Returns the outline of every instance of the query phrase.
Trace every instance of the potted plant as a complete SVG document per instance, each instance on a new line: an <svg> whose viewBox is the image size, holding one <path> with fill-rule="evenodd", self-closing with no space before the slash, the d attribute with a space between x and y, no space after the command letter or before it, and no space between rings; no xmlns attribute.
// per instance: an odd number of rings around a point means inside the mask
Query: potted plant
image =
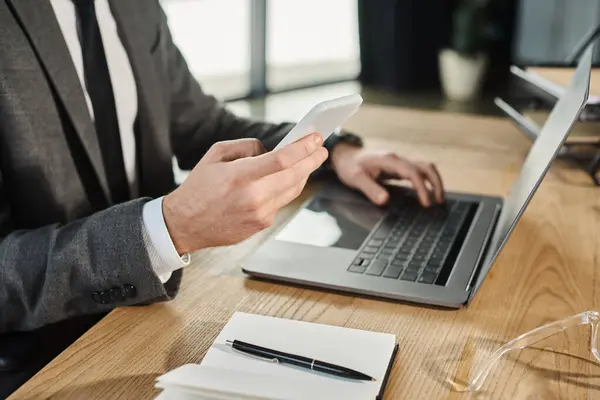
<svg viewBox="0 0 600 400"><path fill-rule="evenodd" d="M491 28L490 21L488 14L490 0L459 0L453 16L451 46L440 51L439 55L440 75L442 86L447 97L452 100L463 101L473 100L479 93L488 62L487 48L489 32Z"/></svg>

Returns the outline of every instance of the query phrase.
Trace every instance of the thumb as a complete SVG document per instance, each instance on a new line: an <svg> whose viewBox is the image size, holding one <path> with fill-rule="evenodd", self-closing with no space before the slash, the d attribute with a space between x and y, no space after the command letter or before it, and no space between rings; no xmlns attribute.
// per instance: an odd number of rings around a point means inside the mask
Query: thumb
<svg viewBox="0 0 600 400"><path fill-rule="evenodd" d="M359 190L373 203L377 205L382 205L386 204L389 198L389 193L379 184L370 176L366 173L361 173L353 180L352 184L355 188Z"/></svg>
<svg viewBox="0 0 600 400"><path fill-rule="evenodd" d="M215 163L218 162L227 162L242 158L257 156L266 152L266 151L262 144L259 140L251 138L241 139L218 142L213 145L206 154L204 158L206 161Z"/></svg>

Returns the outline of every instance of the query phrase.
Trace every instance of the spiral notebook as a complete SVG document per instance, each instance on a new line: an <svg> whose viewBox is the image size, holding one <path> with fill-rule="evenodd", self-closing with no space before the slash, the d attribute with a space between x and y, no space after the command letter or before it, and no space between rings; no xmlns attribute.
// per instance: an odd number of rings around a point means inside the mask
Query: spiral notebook
<svg viewBox="0 0 600 400"><path fill-rule="evenodd" d="M342 398L349 400L379 399L383 395L388 377L398 348L395 335L236 312L218 336L200 364L186 364L157 378L156 388L163 389L156 400L228 399L254 399L285 400ZM302 355L354 369L376 378L373 382L348 380L287 365L273 363L240 353L227 346L225 341L234 339L295 354Z"/></svg>

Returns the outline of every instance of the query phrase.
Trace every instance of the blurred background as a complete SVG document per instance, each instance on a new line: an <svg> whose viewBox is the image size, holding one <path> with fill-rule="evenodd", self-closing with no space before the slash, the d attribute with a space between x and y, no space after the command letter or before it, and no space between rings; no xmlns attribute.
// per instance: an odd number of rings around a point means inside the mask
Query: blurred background
<svg viewBox="0 0 600 400"><path fill-rule="evenodd" d="M571 64L569 57L583 37L600 23L600 0L161 0L174 38L204 90L225 101L239 113L272 120L299 119L316 101L355 92L361 92L366 102L484 114L501 114L493 100L496 95L517 103L531 101L529 92L520 89L509 70L511 65L567 67Z"/></svg>

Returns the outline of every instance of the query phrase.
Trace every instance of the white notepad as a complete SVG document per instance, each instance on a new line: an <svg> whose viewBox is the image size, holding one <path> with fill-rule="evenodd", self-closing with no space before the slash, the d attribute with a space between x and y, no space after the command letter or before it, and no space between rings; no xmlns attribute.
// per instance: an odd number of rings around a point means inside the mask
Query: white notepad
<svg viewBox="0 0 600 400"><path fill-rule="evenodd" d="M201 363L184 365L159 377L155 386L165 390L156 398L161 400L216 399L270 399L285 400L308 399L331 399L336 398L352 400L376 399L382 394L397 348L395 335L324 325L236 312L218 336ZM351 380L330 376L284 364L279 364L257 359L239 352L226 345L226 340L238 340L351 368L376 378L373 382Z"/></svg>

